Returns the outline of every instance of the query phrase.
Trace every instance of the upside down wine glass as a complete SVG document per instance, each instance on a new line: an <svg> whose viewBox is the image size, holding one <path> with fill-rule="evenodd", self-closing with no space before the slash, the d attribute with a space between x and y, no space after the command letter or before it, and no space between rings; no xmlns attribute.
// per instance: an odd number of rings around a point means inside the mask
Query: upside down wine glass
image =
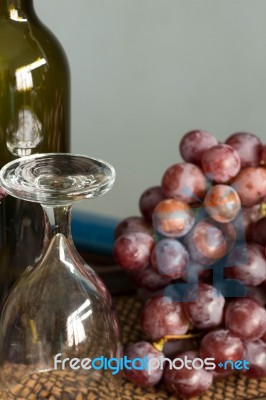
<svg viewBox="0 0 266 400"><path fill-rule="evenodd" d="M79 155L54 153L28 156L11 162L4 166L0 173L1 185L7 193L17 198L33 202L41 203L45 214L46 230L43 253L36 265L29 266L10 292L2 312L0 331L0 381L4 399L73 399L118 398L118 378L108 368L104 368L103 359L120 358L121 347L120 332L117 316L109 293L101 280L79 255L73 244L70 229L71 206L74 201L100 196L109 190L114 182L115 174L113 167L103 161Z"/></svg>

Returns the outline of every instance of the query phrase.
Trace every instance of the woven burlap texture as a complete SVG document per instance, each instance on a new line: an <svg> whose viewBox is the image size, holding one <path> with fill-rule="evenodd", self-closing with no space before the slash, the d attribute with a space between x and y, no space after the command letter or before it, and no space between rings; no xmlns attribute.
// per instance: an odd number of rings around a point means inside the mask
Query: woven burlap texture
<svg viewBox="0 0 266 400"><path fill-rule="evenodd" d="M85 383L86 377L82 375L75 380L75 386L80 389L76 395L66 388L74 384L73 378L67 372L63 377L55 372L51 377L40 374L34 374L26 381L16 386L15 391L7 398L18 400L42 400L46 399L53 400L109 400L114 397L117 400L179 400L176 396L172 396L164 390L163 385L159 385L155 387L146 389L136 386L124 379L121 379L120 389L120 393L112 397L111 389L108 384L99 384L98 386L88 389ZM258 380L252 379L248 379L238 376L232 376L230 378L216 382L205 394L197 398L199 400L252 400L263 398L266 400L266 379ZM124 345L130 344L145 338L140 329L139 318L142 305L140 301L134 296L122 296L114 298L115 303L120 319L122 330ZM0 400L2 400L1 393Z"/></svg>

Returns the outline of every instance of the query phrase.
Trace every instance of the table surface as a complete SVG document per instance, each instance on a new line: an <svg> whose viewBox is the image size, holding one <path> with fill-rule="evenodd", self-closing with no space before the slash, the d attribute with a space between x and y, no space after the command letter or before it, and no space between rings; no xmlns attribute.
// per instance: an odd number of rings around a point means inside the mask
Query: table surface
<svg viewBox="0 0 266 400"><path fill-rule="evenodd" d="M125 345L141 340L146 340L140 328L139 319L142 304L134 292L134 288L125 273L116 265L111 257L100 256L96 254L92 254L80 252L82 256L90 266L91 265L104 281L112 294L120 319L123 337L123 341ZM235 376L231 376L230 378L216 382L205 394L197 398L199 400L266 400L266 379L256 380ZM165 391L162 385L150 388L142 388L133 384L125 379L122 379L120 387L121 393L115 400L179 400L178 397L171 395ZM95 393L88 393L84 386L80 395L75 397L70 396L64 389L61 393L58 389L56 393L47 393L47 397L40 397L16 396L15 399L20 400L34 399L39 400L47 399L54 400L69 400L73 399L88 400L111 400L106 385L99 385ZM1 393L0 394L0 400L2 400Z"/></svg>

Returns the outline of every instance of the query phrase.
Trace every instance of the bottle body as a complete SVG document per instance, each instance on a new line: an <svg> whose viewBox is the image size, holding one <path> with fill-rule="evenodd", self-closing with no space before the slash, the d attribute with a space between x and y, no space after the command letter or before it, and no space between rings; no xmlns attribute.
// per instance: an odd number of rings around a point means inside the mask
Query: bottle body
<svg viewBox="0 0 266 400"><path fill-rule="evenodd" d="M36 153L59 152L68 152L70 148L70 74L67 60L61 46L51 33L39 20L35 14L31 0L12 1L10 5L8 0L0 0L0 132L0 167L15 158ZM43 242L44 228L43 212L38 204L29 203L6 196L0 203L0 305L10 287L28 265L32 265L40 257Z"/></svg>

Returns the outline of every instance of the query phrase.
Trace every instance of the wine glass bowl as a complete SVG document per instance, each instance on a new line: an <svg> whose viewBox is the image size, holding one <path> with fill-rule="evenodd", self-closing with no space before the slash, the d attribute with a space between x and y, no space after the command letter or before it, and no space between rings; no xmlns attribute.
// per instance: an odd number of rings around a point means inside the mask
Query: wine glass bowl
<svg viewBox="0 0 266 400"><path fill-rule="evenodd" d="M74 399L87 399L90 394L99 392L103 387L108 389L110 399L117 397L119 379L110 371L99 367L102 359L121 358L121 344L119 322L109 293L101 280L79 255L73 243L70 228L71 206L74 201L102 195L111 188L115 178L114 168L106 162L85 156L55 153L36 155L21 158L6 165L0 172L0 180L5 191L11 195L28 201L42 203L46 224L45 244L43 253L38 263L29 267L13 287L5 303L2 313L0 327L0 381L6 399L35 398ZM87 359L87 368L81 363Z"/></svg>

